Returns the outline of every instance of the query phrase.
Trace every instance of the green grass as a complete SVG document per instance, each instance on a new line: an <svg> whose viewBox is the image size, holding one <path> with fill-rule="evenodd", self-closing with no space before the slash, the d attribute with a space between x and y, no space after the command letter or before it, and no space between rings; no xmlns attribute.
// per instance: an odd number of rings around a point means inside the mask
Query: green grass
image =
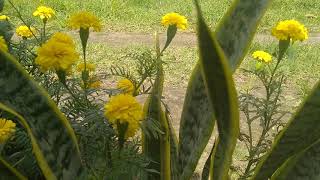
<svg viewBox="0 0 320 180"><path fill-rule="evenodd" d="M53 7L57 12L57 17L58 23L54 24L57 26L64 27L67 18L74 12L85 9L93 12L102 19L106 31L145 32L148 32L161 29L159 22L163 14L174 11L186 15L190 22L189 32L194 30L195 20L194 8L192 0L90 0L86 1L72 0L43 0L44 4ZM261 23L259 31L268 31L277 21L287 19L297 19L306 25L309 30L320 32L320 1L310 0L274 0ZM217 24L230 5L232 0L202 0L201 4L203 8L204 14L210 25L214 28ZM10 0L17 5L27 19L31 19L33 10L40 4L39 1L33 0L32 4L29 0ZM7 2L5 13L10 15L14 15L14 13Z"/></svg>
<svg viewBox="0 0 320 180"><path fill-rule="evenodd" d="M288 84L291 88L290 89L298 90L301 86L311 86L320 78L320 61L318 60L320 56L320 48L319 44L306 44L298 42L290 48L288 54L284 60L282 68L288 76ZM193 68L197 60L197 52L196 48L186 47L172 47L165 53L164 60L166 63L165 67L166 73L166 84L178 87L186 87L187 83ZM113 64L125 64L131 67L131 62L122 61L120 57L124 56L129 53L138 52L149 47L145 47L137 45L133 45L126 47L110 47L105 44L98 43L96 44L90 44L89 55L89 59L97 63L101 70L104 71ZM250 56L251 53L256 50L264 50L271 53L274 52L277 46L276 42L257 42L257 41L252 44L248 54L239 68L248 68L253 60ZM236 80L245 76L238 70L234 76ZM307 89L306 87L301 87L302 88Z"/></svg>

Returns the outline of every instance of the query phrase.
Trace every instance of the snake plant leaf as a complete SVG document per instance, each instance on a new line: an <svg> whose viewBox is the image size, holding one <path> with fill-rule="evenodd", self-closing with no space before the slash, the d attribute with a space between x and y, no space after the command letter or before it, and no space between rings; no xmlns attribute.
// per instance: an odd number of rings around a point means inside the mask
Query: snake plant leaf
<svg viewBox="0 0 320 180"><path fill-rule="evenodd" d="M274 174L271 179L296 180L301 179L316 180L320 179L320 147L320 143L318 139L317 143L308 149L305 150L292 157L283 164Z"/></svg>
<svg viewBox="0 0 320 180"><path fill-rule="evenodd" d="M4 7L4 1L6 0L0 0L0 12L2 12Z"/></svg>
<svg viewBox="0 0 320 180"><path fill-rule="evenodd" d="M211 164L212 160L211 162L213 151L214 153L215 143L214 146L213 146L209 155L203 168L202 174L201 176L201 180L209 180L210 175L210 171L212 168L211 169L212 162Z"/></svg>
<svg viewBox="0 0 320 180"><path fill-rule="evenodd" d="M152 160L148 168L149 169L153 169L161 173L159 174L147 174L148 179L153 179L170 180L171 176L170 157L170 139L168 122L164 111L162 107L161 97L162 97L164 79L164 75L162 62L160 54L159 37L156 32L156 40L157 62L158 64L157 69L157 73L153 88L150 95L145 103L144 108L146 119L152 119L158 121L160 124L161 131L164 133L160 135L160 138L157 138L143 135L143 150L144 154Z"/></svg>
<svg viewBox="0 0 320 180"><path fill-rule="evenodd" d="M177 180L178 178L178 140L175 131L171 122L171 117L170 119L169 113L170 112L166 111L166 118L168 126L169 131L170 143L170 159L171 175L171 179L173 180Z"/></svg>
<svg viewBox="0 0 320 180"><path fill-rule="evenodd" d="M5 180L9 180L7 179L14 180L27 180L27 178L25 177L20 173L13 167L1 157L0 158L0 179Z"/></svg>
<svg viewBox="0 0 320 180"><path fill-rule="evenodd" d="M253 178L257 180L262 180L270 178L280 166L281 166L287 161L302 152L306 151L306 154L300 157L303 159L305 155L305 159L311 158L309 153L315 152L314 156L320 151L311 147L320 140L320 125L319 121L320 113L320 81L315 87L312 92L308 97L301 105L298 110L282 131L276 138L273 144L271 149L260 161L257 166L255 170L255 174ZM301 168L297 173L305 170L301 164ZM315 162L316 161L310 161L310 163ZM315 168L320 166L316 166Z"/></svg>
<svg viewBox="0 0 320 180"><path fill-rule="evenodd" d="M0 22L0 36L3 36L7 43L8 42L11 40L11 39L14 33L13 34L12 26L9 21L5 20L6 21L2 20Z"/></svg>
<svg viewBox="0 0 320 180"><path fill-rule="evenodd" d="M203 79L201 75L199 62L195 67L189 82L185 98L180 122L179 147L179 159L180 173L187 174L186 177L190 178L203 151L211 136L215 122L214 121L215 116L206 93ZM218 42L222 48L232 70L234 71L241 62L247 51L252 40L258 24L265 12L271 0L235 0L231 7L223 18L215 32Z"/></svg>
<svg viewBox="0 0 320 180"><path fill-rule="evenodd" d="M239 115L237 95L230 68L222 50L214 36L213 37L201 14L199 5L196 1L196 5L198 14L198 38L200 62L202 74L205 82L207 92L211 103L215 111L219 135L219 139L216 145L216 151L213 155L213 176L211 179L228 179L228 173L232 160L232 156L238 137L240 131L239 126Z"/></svg>
<svg viewBox="0 0 320 180"><path fill-rule="evenodd" d="M68 121L62 113L58 109L47 93L32 79L18 62L10 55L1 51L0 54L0 87L1 91L0 96L0 102L14 111L18 113L22 117L27 120L27 125L29 126L43 156L43 159L37 158L39 165L45 176L51 179L71 179L82 176L83 170L80 158L80 154L75 135Z"/></svg>

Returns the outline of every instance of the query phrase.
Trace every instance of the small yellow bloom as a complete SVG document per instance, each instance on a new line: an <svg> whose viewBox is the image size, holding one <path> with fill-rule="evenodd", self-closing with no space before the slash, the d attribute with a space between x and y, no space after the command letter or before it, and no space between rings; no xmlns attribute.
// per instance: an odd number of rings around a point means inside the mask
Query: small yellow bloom
<svg viewBox="0 0 320 180"><path fill-rule="evenodd" d="M187 28L188 22L185 16L183 16L177 13L169 13L162 17L162 18L161 24L164 26L176 25L177 28L184 30Z"/></svg>
<svg viewBox="0 0 320 180"><path fill-rule="evenodd" d="M8 16L4 15L0 15L0 21L5 20L9 20L10 18Z"/></svg>
<svg viewBox="0 0 320 180"><path fill-rule="evenodd" d="M35 35L35 31L36 32L34 28L32 27L28 28L30 27L23 25L24 26L19 26L16 30L17 35L22 37L25 38L29 38L33 36L34 33Z"/></svg>
<svg viewBox="0 0 320 180"><path fill-rule="evenodd" d="M134 136L137 131L139 127L139 124L142 119L142 113L143 115L142 107L132 95L124 94L118 94L120 95L113 96L110 100L105 106L105 115L108 120L113 126L116 130L117 128L117 123L122 124L128 123L128 127L126 132L125 137L126 138Z"/></svg>
<svg viewBox="0 0 320 180"><path fill-rule="evenodd" d="M71 29L76 29L76 30L81 28L86 29L88 29L92 27L94 30L95 31L101 31L102 26L99 19L96 16L89 12L82 11L75 14L70 17L68 24Z"/></svg>
<svg viewBox="0 0 320 180"><path fill-rule="evenodd" d="M287 20L283 21L280 21L277 25L277 26L272 29L272 35L276 37L277 39L282 40L288 40L292 39L292 41L296 41L298 40L302 41L308 39L308 32L306 28L302 24L295 20Z"/></svg>
<svg viewBox="0 0 320 180"><path fill-rule="evenodd" d="M101 87L102 83L100 80L96 80L98 81L91 82L89 85L89 88L93 89L97 89Z"/></svg>
<svg viewBox="0 0 320 180"><path fill-rule="evenodd" d="M117 88L123 92L123 93L128 94L133 94L135 89L134 85L130 80L126 79L121 79L123 80L118 81L117 86Z"/></svg>
<svg viewBox="0 0 320 180"><path fill-rule="evenodd" d="M5 143L11 136L15 131L16 124L13 121L1 118L0 119L0 144Z"/></svg>
<svg viewBox="0 0 320 180"><path fill-rule="evenodd" d="M7 52L8 51L8 47L4 38L2 37L4 36L0 36L0 50Z"/></svg>
<svg viewBox="0 0 320 180"><path fill-rule="evenodd" d="M53 70L57 71L59 70L66 71L70 70L71 66L79 59L79 55L76 51L74 44L71 38L72 37L67 38L68 35L65 34L63 39L57 38L58 37L63 37L61 36L54 36L50 39L37 50L37 58L35 59L35 63L41 67L42 71Z"/></svg>
<svg viewBox="0 0 320 180"><path fill-rule="evenodd" d="M90 72L91 72L95 71L96 67L95 64L90 63L86 63L86 70ZM77 67L77 71L79 72L83 72L85 69L85 64L84 63L80 63Z"/></svg>
<svg viewBox="0 0 320 180"><path fill-rule="evenodd" d="M266 63L270 63L272 61L272 57L269 53L262 51L255 51L252 55L252 57L256 59Z"/></svg>
<svg viewBox="0 0 320 180"><path fill-rule="evenodd" d="M53 16L55 15L55 11L52 8L44 6L40 6L36 9L37 10L33 12L33 16L39 16L42 20L45 19L49 19Z"/></svg>

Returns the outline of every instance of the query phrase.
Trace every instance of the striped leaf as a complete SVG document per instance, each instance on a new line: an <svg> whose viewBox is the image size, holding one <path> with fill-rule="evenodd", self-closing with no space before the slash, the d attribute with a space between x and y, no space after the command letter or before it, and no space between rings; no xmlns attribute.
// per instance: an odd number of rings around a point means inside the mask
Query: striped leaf
<svg viewBox="0 0 320 180"><path fill-rule="evenodd" d="M179 175L178 174L178 140L175 131L171 122L171 119L168 114L170 112L166 112L166 117L168 125L170 140L170 159L171 175L171 179L173 180L177 180Z"/></svg>
<svg viewBox="0 0 320 180"><path fill-rule="evenodd" d="M255 172L254 179L260 180L264 180L270 178L278 168L284 164L290 158L299 158L295 160L291 160L291 164L300 158L301 162L305 161L309 158L315 158L313 161L307 162L312 164L314 162L319 161L317 156L319 152L318 146L311 147L320 140L320 125L319 121L320 113L320 83L318 83L310 95L300 107L298 111L288 123L284 129L276 138L271 149L258 164ZM303 164L296 166L302 168L295 173L303 172L306 175L308 170L306 170ZM304 154L300 155L298 154L304 152ZM316 166L312 168L318 168ZM294 168L295 166L291 167ZM318 171L319 174L319 168Z"/></svg>
<svg viewBox="0 0 320 180"><path fill-rule="evenodd" d="M318 139L318 142L307 150L303 151L292 157L283 164L276 172L272 177L271 179L295 180L301 179L316 180L320 179L320 143Z"/></svg>
<svg viewBox="0 0 320 180"><path fill-rule="evenodd" d="M28 179L21 174L13 167L7 162L4 159L0 157L0 180L26 180Z"/></svg>
<svg viewBox="0 0 320 180"><path fill-rule="evenodd" d="M179 147L179 162L181 174L187 174L184 176L190 178L203 151L210 138L213 129L215 116L207 95L203 79L201 75L199 62L194 69L191 77L189 81L180 122ZM222 48L232 70L234 71L241 62L247 51L256 30L258 23L266 10L270 0L236 0L226 14L217 29L215 34L219 43Z"/></svg>
<svg viewBox="0 0 320 180"><path fill-rule="evenodd" d="M201 69L209 99L215 112L219 134L219 139L216 145L216 151L213 155L213 175L210 179L227 179L230 165L232 160L232 156L239 134L239 115L237 95L230 68L222 50L214 36L212 36L210 31L203 18L198 3L196 3L198 15L198 40Z"/></svg>
<svg viewBox="0 0 320 180"><path fill-rule="evenodd" d="M2 12L4 7L4 0L0 0L0 12Z"/></svg>
<svg viewBox="0 0 320 180"><path fill-rule="evenodd" d="M212 163L211 158L212 160L212 154L214 153L215 143L214 146L213 146L209 155L204 166L201 177L201 180L209 180L210 175L210 171L212 168L211 169L212 164L211 161Z"/></svg>
<svg viewBox="0 0 320 180"><path fill-rule="evenodd" d="M77 144L75 135L68 121L62 113L58 109L47 93L33 80L29 76L20 64L12 57L6 53L0 52L0 87L1 91L0 96L0 102L14 111L26 120L25 128L27 126L31 128L29 134L33 135L35 140L39 147L39 149L33 149L40 167L44 174L49 179L72 179L81 175L83 171L81 163L79 149ZM43 154L42 158L39 154Z"/></svg>
<svg viewBox="0 0 320 180"><path fill-rule="evenodd" d="M146 119L152 119L158 121L160 124L161 131L163 132L158 139L152 136L143 136L143 153L153 161L147 169L153 169L161 173L159 174L148 174L148 179L153 179L170 180L171 176L170 157L170 139L168 122L166 116L165 112L163 110L161 100L163 90L164 76L163 67L162 62L160 57L159 42L159 37L156 33L156 46L158 58L158 65L157 76L151 93L146 102L144 107Z"/></svg>

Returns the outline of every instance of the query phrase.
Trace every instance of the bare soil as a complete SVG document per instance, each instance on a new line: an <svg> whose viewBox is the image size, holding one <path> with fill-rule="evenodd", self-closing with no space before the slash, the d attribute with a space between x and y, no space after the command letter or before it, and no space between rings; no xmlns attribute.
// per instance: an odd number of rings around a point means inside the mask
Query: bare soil
<svg viewBox="0 0 320 180"><path fill-rule="evenodd" d="M109 45L109 46L113 46L117 47L122 46L137 45L152 46L154 43L154 35L150 33L146 33L124 32L100 32L98 33L91 33L90 41L96 43L105 43ZM178 32L172 43L172 46L179 47L195 47L197 43L196 33ZM273 37L267 34L258 34L255 36L255 40L264 42L268 42L272 41ZM309 39L304 43L320 43L320 33L311 33ZM165 43L166 38L166 34L161 33L160 38L161 42Z"/></svg>

